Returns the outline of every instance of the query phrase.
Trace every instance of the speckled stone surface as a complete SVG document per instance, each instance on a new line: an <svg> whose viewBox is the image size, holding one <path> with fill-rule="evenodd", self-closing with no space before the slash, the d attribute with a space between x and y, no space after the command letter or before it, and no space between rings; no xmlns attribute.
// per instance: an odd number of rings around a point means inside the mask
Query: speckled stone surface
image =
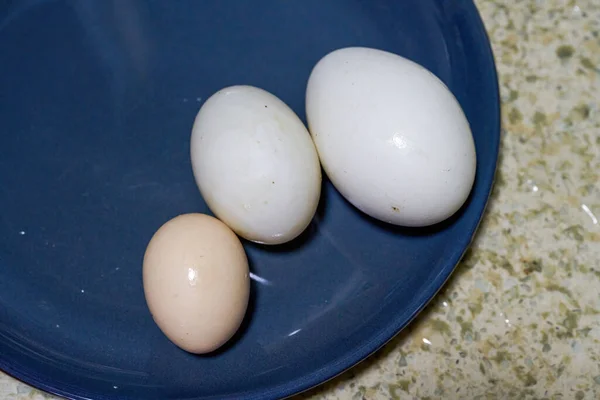
<svg viewBox="0 0 600 400"><path fill-rule="evenodd" d="M600 399L600 215L600 37L600 3L596 0L476 0L488 30L497 61L503 106L503 134L499 173L487 214L471 249L444 289L412 325L366 361L337 378L295 399L556 399ZM0 399L52 399L0 373Z"/></svg>

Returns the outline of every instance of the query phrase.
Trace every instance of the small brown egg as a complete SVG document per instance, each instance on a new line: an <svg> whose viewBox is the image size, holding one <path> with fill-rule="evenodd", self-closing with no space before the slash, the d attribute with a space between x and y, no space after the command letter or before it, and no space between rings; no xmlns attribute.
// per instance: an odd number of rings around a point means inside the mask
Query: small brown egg
<svg viewBox="0 0 600 400"><path fill-rule="evenodd" d="M250 287L248 261L240 241L230 228L216 218L202 214L193 213L180 215L168 221L154 234L147 247L143 263L143 282L146 301L155 322L166 336L176 345L189 352L199 354L212 352L227 342L238 329L244 317L248 303Z"/></svg>

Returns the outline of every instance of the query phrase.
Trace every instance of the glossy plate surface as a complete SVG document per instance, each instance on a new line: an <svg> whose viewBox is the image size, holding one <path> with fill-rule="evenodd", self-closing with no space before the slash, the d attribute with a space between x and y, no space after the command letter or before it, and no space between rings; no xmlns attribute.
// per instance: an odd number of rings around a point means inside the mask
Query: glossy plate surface
<svg viewBox="0 0 600 400"><path fill-rule="evenodd" d="M309 388L343 371L376 350L408 323L439 290L469 244L484 210L493 180L499 144L499 106L495 66L484 29L472 0L288 0L284 1L8 0L0 1L0 323L0 369L42 389L73 398L132 399L278 398ZM327 183L319 212L306 234L292 245L269 249L245 243L254 277L250 312L239 336L223 351L204 358L187 354L172 345L155 326L145 304L141 279L142 255L154 230L179 213L207 211L193 180L189 157L189 139L193 120L204 99L225 85L244 84L259 86L279 96L304 119L304 88L313 65L329 51L346 46L370 46L394 52L419 62L440 77L458 97L472 126L478 157L478 172L472 197L456 218L441 226L423 230L400 229L373 222L349 206Z"/></svg>

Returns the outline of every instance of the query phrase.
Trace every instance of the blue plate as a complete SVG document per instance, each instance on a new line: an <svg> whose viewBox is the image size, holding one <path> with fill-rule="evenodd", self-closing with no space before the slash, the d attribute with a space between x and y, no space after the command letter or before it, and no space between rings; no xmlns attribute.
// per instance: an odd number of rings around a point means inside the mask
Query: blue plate
<svg viewBox="0 0 600 400"><path fill-rule="evenodd" d="M288 0L284 1L10 0L0 2L0 369L44 390L75 399L201 399L222 397L257 399L280 398L317 385L364 359L407 325L443 285L472 239L485 207L493 181L499 145L499 99L493 56L481 21L472 0ZM203 100L225 85L252 84L275 93L304 119L304 91L312 66L329 51L346 46L368 46L390 51L417 61L439 76L457 96L472 126L478 157L475 188L465 208L452 220L430 229L399 229L373 221L351 208L327 182L318 214L307 232L293 244L271 249L245 243L254 276L249 314L239 334L224 349L210 356L193 356L174 347L156 327L145 304L141 279L142 255L153 232L168 219L184 212L207 212L192 175L188 150L192 122Z"/></svg>

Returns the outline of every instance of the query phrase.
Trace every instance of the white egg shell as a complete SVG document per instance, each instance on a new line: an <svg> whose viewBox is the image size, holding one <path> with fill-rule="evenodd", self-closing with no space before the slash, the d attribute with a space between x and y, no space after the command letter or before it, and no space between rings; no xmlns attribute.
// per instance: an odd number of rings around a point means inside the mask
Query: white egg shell
<svg viewBox="0 0 600 400"><path fill-rule="evenodd" d="M191 140L191 159L196 182L205 201L213 213L239 235L251 241L267 244L279 244L292 240L305 230L316 212L321 190L321 171L318 156L310 135L301 120L285 103L265 90L250 86L233 86L221 90L209 98L201 108L194 122Z"/></svg>
<svg viewBox="0 0 600 400"><path fill-rule="evenodd" d="M457 100L445 85L433 74L421 66L401 56L375 49L355 47L337 50L328 54L317 63L310 76L306 94L307 121L324 170L338 191L353 205L372 217L395 225L412 226L426 226L441 222L455 213L467 199L474 181L476 165L475 147L469 124Z"/></svg>

